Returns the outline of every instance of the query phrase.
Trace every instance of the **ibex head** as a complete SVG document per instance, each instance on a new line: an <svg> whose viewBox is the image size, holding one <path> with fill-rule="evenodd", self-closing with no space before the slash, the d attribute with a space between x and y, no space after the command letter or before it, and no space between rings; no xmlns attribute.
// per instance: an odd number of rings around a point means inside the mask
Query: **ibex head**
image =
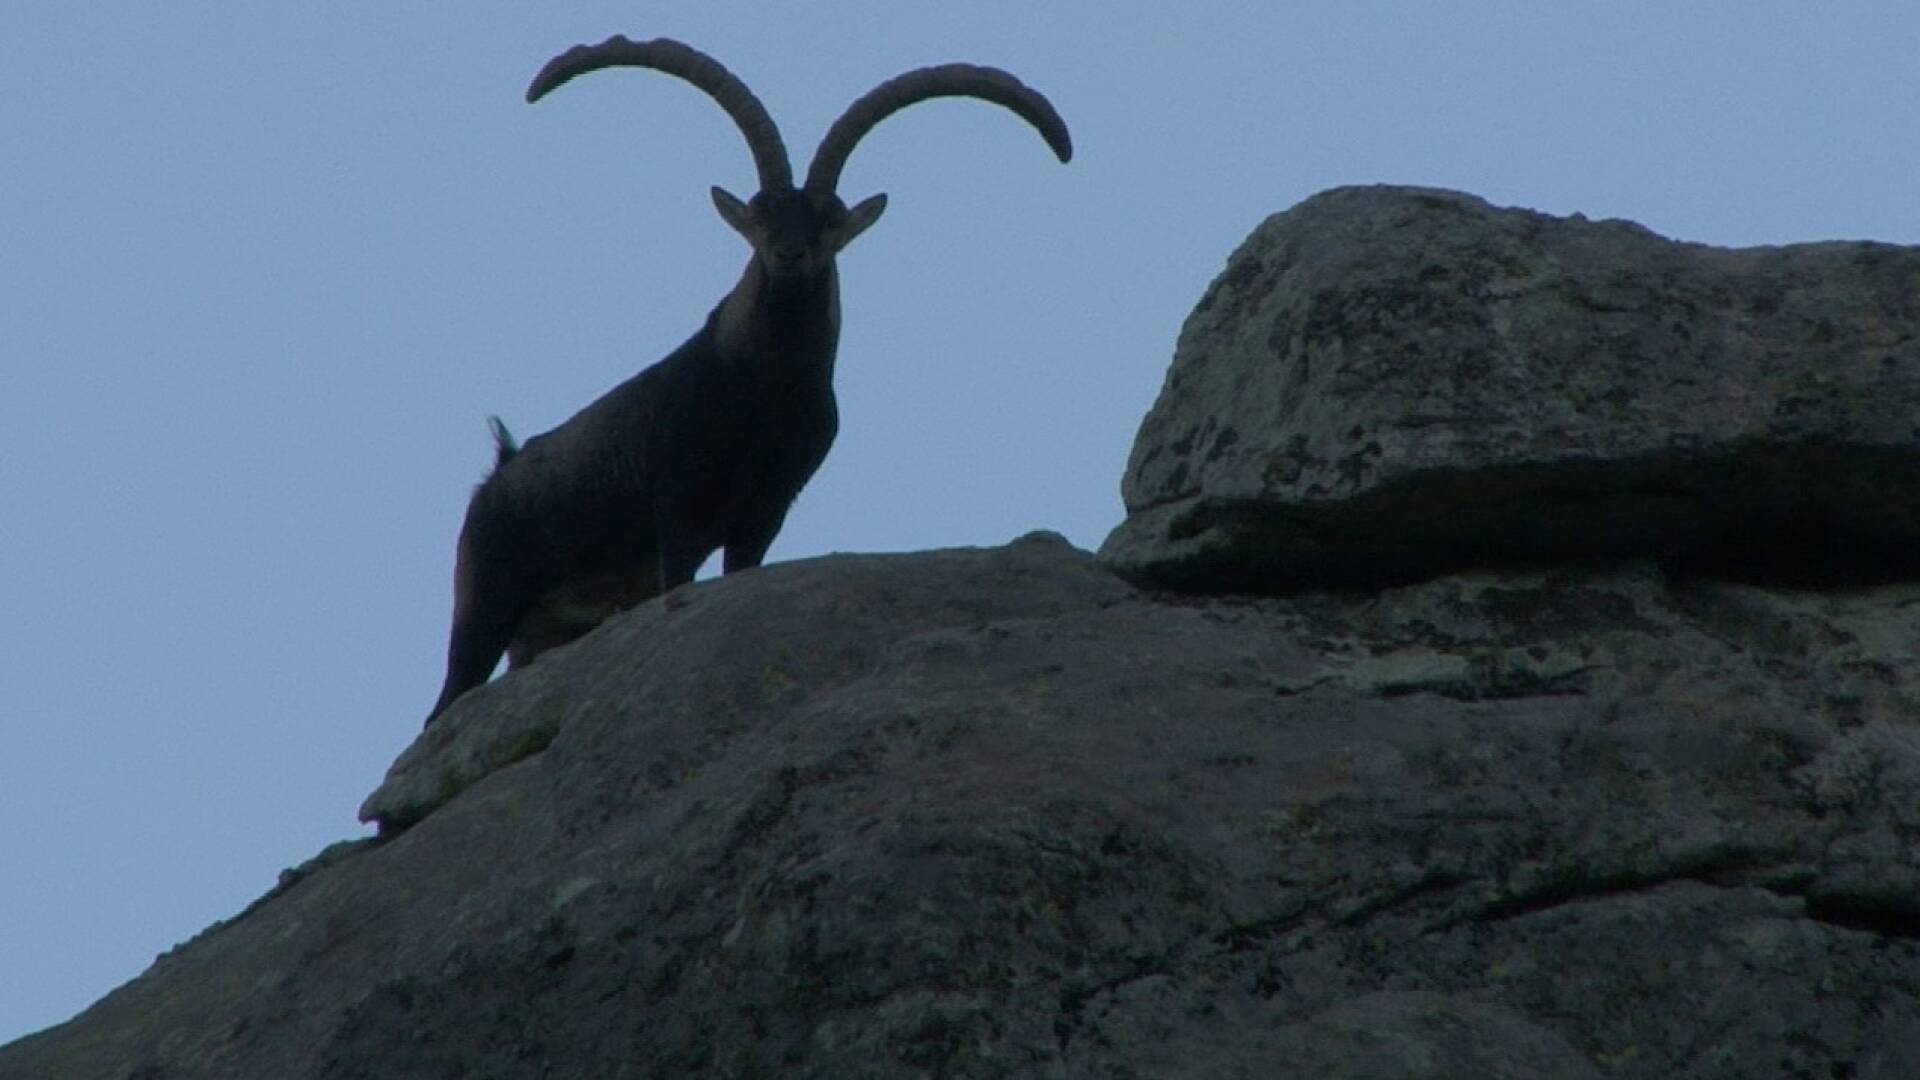
<svg viewBox="0 0 1920 1080"><path fill-rule="evenodd" d="M833 257L879 218L886 205L886 195L874 195L849 210L834 192L817 193L789 188L776 191L764 188L746 203L717 185L710 190L719 215L748 241L768 278L777 282L815 279L832 263Z"/></svg>
<svg viewBox="0 0 1920 1080"><path fill-rule="evenodd" d="M763 271L774 281L811 279L831 268L836 254L881 217L887 196L873 195L849 209L835 192L840 174L855 145L881 120L910 104L941 96L974 97L1004 106L1034 125L1063 163L1071 158L1071 142L1066 126L1046 98L1001 69L952 63L914 70L886 81L853 103L832 125L815 153L804 186L795 189L790 163L778 129L763 105L743 83L712 57L670 38L637 43L617 35L597 45L578 45L551 60L535 77L526 94L529 103L576 76L610 66L638 66L678 76L709 94L728 112L745 137L757 167L760 190L746 202L715 185L711 194L721 218L748 240Z"/></svg>

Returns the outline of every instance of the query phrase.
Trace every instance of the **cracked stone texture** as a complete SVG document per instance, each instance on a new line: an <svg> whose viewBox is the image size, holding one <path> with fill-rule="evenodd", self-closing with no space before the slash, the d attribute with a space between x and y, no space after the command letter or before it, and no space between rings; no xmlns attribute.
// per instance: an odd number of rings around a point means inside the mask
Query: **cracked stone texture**
<svg viewBox="0 0 1920 1080"><path fill-rule="evenodd" d="M385 838L332 849L246 912L182 946L72 1022L0 1050L0 1078L811 1077L1820 1078L1911 1080L1920 1064L1920 584L1819 592L1674 579L1650 562L1457 575L1376 593L1231 600L1140 592L1059 539L1037 534L1004 548L809 560L700 583L638 608L459 701L368 805L392 813Z"/></svg>
<svg viewBox="0 0 1920 1080"><path fill-rule="evenodd" d="M1914 580L1920 564L1920 248L1856 242L1731 249L1672 242L1630 222L1556 218L1441 190L1381 186L1331 189L1265 221L1237 251L1187 320L1160 397L1140 429L1122 487L1129 515L1101 549L1108 562L1139 582L1191 591L1285 593L1311 588L1402 583L1460 569L1591 557L1643 558L1724 578L1794 584Z"/></svg>

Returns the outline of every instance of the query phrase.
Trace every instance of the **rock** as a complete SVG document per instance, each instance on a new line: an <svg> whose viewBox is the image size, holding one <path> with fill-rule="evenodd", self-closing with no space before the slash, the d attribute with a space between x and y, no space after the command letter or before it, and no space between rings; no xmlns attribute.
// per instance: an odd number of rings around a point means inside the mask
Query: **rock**
<svg viewBox="0 0 1920 1080"><path fill-rule="evenodd" d="M870 1077L1837 1077L1904 1080L1920 1068L1920 584L1827 593L1670 578L1651 562L1459 574L1372 594L1205 598L1139 592L1054 536L997 549L812 559L697 584L636 609L464 699L423 737L368 805L386 837L330 851L240 917L211 929L69 1023L0 1049L0 1078L729 1076Z"/></svg>
<svg viewBox="0 0 1920 1080"><path fill-rule="evenodd" d="M782 577L784 588L744 590L727 578L696 593L671 594L650 620L623 623L617 644L596 654L607 658L607 669L590 673L591 692L569 679L497 680L459 699L451 722L434 724L395 761L382 785L363 802L359 817L388 831L408 827L484 776L547 747L564 724L603 722L656 692L653 686L630 683L654 654L681 636L679 624L694 595L702 597L701 616L734 624L743 649L769 631L783 636L777 651L788 651L785 611L817 606L817 599L805 593L816 584ZM1076 605L1117 599L1131 590L1089 560L1074 560L1072 572L1062 572L1057 549L1071 549L1060 535L1036 531L984 560L971 551L942 552L914 557L833 556L819 562L828 568L849 559L875 568L913 565L921 572L891 577L879 572L868 577L888 605L898 602L903 591L934 587L941 595L930 603L949 606L940 617L964 623L1048 615ZM856 629L875 599L849 591L826 610L844 629ZM856 667L874 662L868 653L887 644L878 632L856 646L857 635L843 635L840 647L865 650L835 662ZM770 666L750 680L775 697L784 684L781 668ZM702 655L684 658L686 678L700 678L713 657ZM710 647L727 649L727 641L712 640ZM752 686L740 689L751 700Z"/></svg>
<svg viewBox="0 0 1920 1080"><path fill-rule="evenodd" d="M1461 568L1641 557L1687 572L1778 583L1857 583L1914 578L1920 569L1920 248L1840 242L1731 250L1668 241L1630 222L1554 218L1440 190L1371 186L1330 190L1266 220L1234 255L1186 322L1163 392L1139 432L1122 489L1129 515L1101 549L1108 563L1142 584L1206 592L1267 592L1404 583Z"/></svg>
<svg viewBox="0 0 1920 1080"><path fill-rule="evenodd" d="M814 559L703 582L649 601L463 698L402 755L361 810L381 835L332 846L72 1021L0 1049L0 1080L450 1076L1151 1077L1916 1077L1920 1072L1920 529L1920 252L1866 244L1727 251L1672 244L1629 224L1559 221L1444 192L1381 188L1334 190L1262 225L1196 310L1126 477L1130 516L1096 559L1045 533L996 549Z"/></svg>
<svg viewBox="0 0 1920 1080"><path fill-rule="evenodd" d="M1299 1076L1333 1076L1372 1080L1582 1080L1599 1080L1605 1074L1562 1037L1512 1011L1431 993L1390 991L1363 996L1337 1005L1316 1017L1284 1028L1283 1044L1292 1045L1292 1070Z"/></svg>

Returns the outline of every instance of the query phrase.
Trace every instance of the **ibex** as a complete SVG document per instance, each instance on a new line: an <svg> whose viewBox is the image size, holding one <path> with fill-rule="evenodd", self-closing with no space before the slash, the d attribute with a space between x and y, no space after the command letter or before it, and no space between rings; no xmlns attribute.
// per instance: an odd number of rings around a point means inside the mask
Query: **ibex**
<svg viewBox="0 0 1920 1080"><path fill-rule="evenodd" d="M854 147L880 121L910 104L941 96L973 97L1006 107L1035 127L1063 163L1072 157L1068 129L1047 99L1004 71L960 63L923 68L892 78L857 100L832 124L815 153L804 185L796 190L782 138L764 106L743 83L709 55L669 39L637 43L617 35L598 45L574 47L549 61L525 94L530 103L578 75L615 65L648 68L679 77L711 95L741 129L757 168L760 190L746 203L716 185L710 194L721 218L747 240L753 252L739 280L686 343L551 430L518 446L496 417L497 465L471 497L458 543L446 677L428 725L465 691L486 681L505 651L512 667L585 632L607 615L690 581L711 552L724 547L724 573L759 566L797 494L825 458L839 426L832 377L840 325L836 254L880 218L887 197L876 194L849 209L835 193L840 173Z"/></svg>

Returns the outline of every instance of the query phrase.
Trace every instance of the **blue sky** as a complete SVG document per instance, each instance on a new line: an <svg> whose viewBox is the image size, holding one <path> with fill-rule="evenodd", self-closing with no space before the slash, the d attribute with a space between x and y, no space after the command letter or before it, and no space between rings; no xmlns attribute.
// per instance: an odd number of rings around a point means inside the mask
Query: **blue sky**
<svg viewBox="0 0 1920 1080"><path fill-rule="evenodd" d="M441 678L454 540L467 495L491 462L484 417L497 412L522 436L542 431L685 339L739 273L746 248L710 209L709 184L750 195L754 176L740 136L713 103L676 80L640 71L596 74L528 107L523 86L552 53L615 32L679 37L718 56L764 97L802 170L819 133L850 99L901 69L957 58L1007 67L1050 96L1072 128L1077 156L1065 167L1013 116L982 103L932 102L887 120L853 155L840 189L848 201L887 191L887 216L842 256L841 437L769 557L999 543L1041 526L1093 548L1122 515L1117 486L1136 427L1159 389L1181 321L1235 246L1262 218L1330 185L1387 182L1462 188L1501 204L1633 219L1669 236L1724 245L1853 238L1920 243L1920 7L1909 3L988 3L931 5L829 1L806 4L345 4L224 7L216 20L176 4L17 4L0 20L0 508L0 1042L66 1018L214 920L231 915L326 843L362 833L354 809L416 732Z"/></svg>

